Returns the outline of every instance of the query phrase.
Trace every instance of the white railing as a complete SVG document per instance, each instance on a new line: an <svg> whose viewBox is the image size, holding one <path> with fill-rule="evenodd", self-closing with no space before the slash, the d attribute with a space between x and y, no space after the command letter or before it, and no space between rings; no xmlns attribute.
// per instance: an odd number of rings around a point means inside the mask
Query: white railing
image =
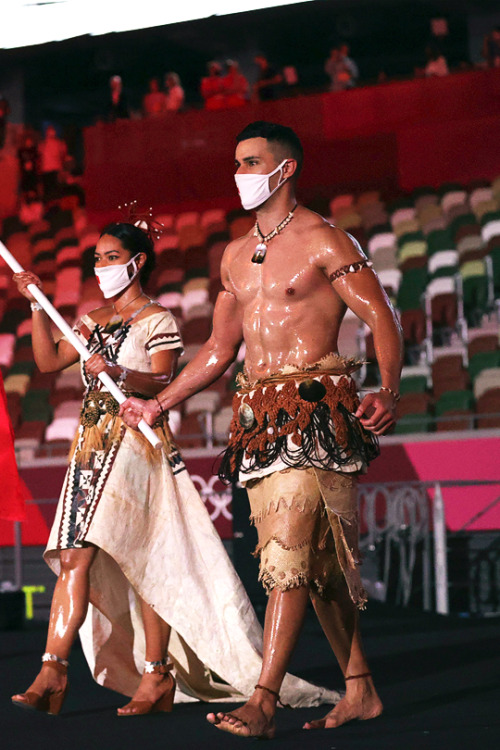
<svg viewBox="0 0 500 750"><path fill-rule="evenodd" d="M448 539L443 489L452 487L500 485L500 481L458 481L451 481L360 484L359 491L360 529L360 548L365 558L365 565L362 569L363 580L370 596L386 602L390 583L396 581L395 603L404 606L408 605L417 588L421 587L423 610L433 610L441 614L449 614ZM500 502L500 496L474 516L475 521ZM421 580L416 581L417 560L420 554ZM396 556L398 560L397 571L393 570Z"/></svg>

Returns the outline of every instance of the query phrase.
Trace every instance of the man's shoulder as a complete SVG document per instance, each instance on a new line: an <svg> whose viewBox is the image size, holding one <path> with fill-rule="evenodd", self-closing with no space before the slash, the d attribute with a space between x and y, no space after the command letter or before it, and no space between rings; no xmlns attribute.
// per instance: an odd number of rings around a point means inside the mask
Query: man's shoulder
<svg viewBox="0 0 500 750"><path fill-rule="evenodd" d="M330 223L327 219L308 209L301 212L301 220L298 224L299 232L303 234L309 247L314 251L315 257L319 260L325 256L333 256L337 259L346 263L365 258L363 251L359 243L352 235Z"/></svg>
<svg viewBox="0 0 500 750"><path fill-rule="evenodd" d="M332 224L328 219L313 211L302 206L298 216L299 220L297 223L299 231L310 233L312 241L323 241L326 239L330 242L342 244L356 242L350 234Z"/></svg>

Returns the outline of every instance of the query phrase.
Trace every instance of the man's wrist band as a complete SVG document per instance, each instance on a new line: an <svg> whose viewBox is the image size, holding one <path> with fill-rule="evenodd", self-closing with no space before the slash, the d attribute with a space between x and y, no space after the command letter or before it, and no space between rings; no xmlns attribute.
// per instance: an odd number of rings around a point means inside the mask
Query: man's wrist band
<svg viewBox="0 0 500 750"><path fill-rule="evenodd" d="M160 401L157 396L156 394L155 397L154 397L158 404L160 408L160 414L163 415L164 413L164 411Z"/></svg>
<svg viewBox="0 0 500 750"><path fill-rule="evenodd" d="M400 393L397 392L388 387L384 386L379 387L379 391L385 391L391 394L394 398L397 403L400 399Z"/></svg>
<svg viewBox="0 0 500 750"><path fill-rule="evenodd" d="M42 305L40 303L36 302L31 302L30 305L32 311L41 311L44 309Z"/></svg>

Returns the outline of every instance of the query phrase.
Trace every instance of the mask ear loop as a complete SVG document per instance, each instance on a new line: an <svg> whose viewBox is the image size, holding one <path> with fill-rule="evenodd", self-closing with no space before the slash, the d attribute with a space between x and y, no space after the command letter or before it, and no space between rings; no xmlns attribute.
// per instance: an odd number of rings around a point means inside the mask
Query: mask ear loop
<svg viewBox="0 0 500 750"><path fill-rule="evenodd" d="M283 185L288 179L288 177L283 177L283 171L285 167L288 163L288 159L284 159L286 160L282 161L279 167L280 173L280 178L278 184L277 184L275 189L277 189Z"/></svg>
<svg viewBox="0 0 500 750"><path fill-rule="evenodd" d="M140 252L139 252L128 262L127 267L127 273L129 277L129 281L133 279L137 276L140 271L140 267L138 266L137 261L136 259L139 254L140 256ZM133 266L132 273L130 270L130 265L132 262Z"/></svg>

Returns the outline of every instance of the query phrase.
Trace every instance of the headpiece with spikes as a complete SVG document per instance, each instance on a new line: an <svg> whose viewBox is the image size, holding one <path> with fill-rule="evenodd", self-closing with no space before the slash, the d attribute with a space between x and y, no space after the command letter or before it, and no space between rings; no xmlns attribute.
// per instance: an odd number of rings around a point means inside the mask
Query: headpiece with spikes
<svg viewBox="0 0 500 750"><path fill-rule="evenodd" d="M158 240L165 230L164 225L154 219L152 206L147 209L139 209L136 199L129 203L125 203L117 208L123 212L126 223L130 223L144 231L152 241Z"/></svg>

